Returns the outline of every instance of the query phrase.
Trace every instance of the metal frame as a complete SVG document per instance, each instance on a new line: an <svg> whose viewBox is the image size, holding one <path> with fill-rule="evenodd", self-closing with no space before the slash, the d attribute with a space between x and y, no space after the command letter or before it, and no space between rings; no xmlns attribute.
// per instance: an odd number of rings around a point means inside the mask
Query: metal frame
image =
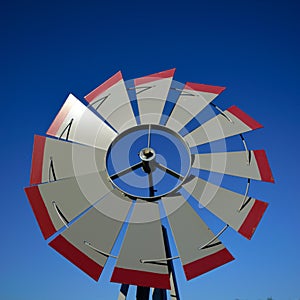
<svg viewBox="0 0 300 300"><path fill-rule="evenodd" d="M137 195L131 194L123 190L115 183L113 179L117 178L119 175L124 174L131 171L143 166L144 161L141 158L141 162L127 168L111 175L107 174L109 180L113 186L119 190L125 195L131 198L137 198L145 200L156 200L173 192L179 189L190 174L191 164L191 152L189 147L185 140L179 134L165 126L154 124L141 124L143 125L138 125L127 130L116 136L117 137L113 140L106 153L105 161L107 161L107 156L111 148L117 141L128 134L137 130L150 128L147 130L156 129L161 130L168 133L172 135L176 138L184 145L186 150L189 155L190 159L189 163L189 167L184 176L156 162L151 162L156 166L166 172L180 179L181 183L176 185L173 189L162 195L156 196L145 197L141 197ZM149 145L150 137L148 137L148 147Z"/></svg>

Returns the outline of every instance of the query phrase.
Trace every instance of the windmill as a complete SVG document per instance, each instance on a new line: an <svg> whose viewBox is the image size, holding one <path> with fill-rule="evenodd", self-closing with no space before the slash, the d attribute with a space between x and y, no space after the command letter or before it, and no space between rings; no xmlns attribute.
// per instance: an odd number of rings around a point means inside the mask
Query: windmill
<svg viewBox="0 0 300 300"><path fill-rule="evenodd" d="M265 152L261 150L249 150L242 134L263 127L235 105L223 111L212 101L226 88L189 82L182 84L173 79L175 68L166 71L124 82L121 72L117 73L86 96L86 105L70 94L47 131L47 137L36 135L34 139L30 185L25 190L44 238L49 241L49 245L92 278L98 280L109 257L113 257L116 261L110 280L122 284L119 299L125 299L129 285L137 286L137 299L149 299L149 287L154 288L153 299L166 299L166 290L171 290L172 299L179 299L173 260L180 259L186 278L189 280L227 263L235 259L219 239L228 226L247 238L251 238L267 207L267 203L248 196L251 180L274 182ZM224 227L215 234L189 203L190 198L223 221ZM222 179L227 176L245 179L245 193L238 193L222 186ZM237 151L227 151L228 140L233 137L238 138L243 147ZM117 238L122 239L118 255L111 254ZM169 239L174 240L178 255L171 255ZM218 180L210 181L214 174L219 174ZM169 227L162 226L162 218Z"/></svg>

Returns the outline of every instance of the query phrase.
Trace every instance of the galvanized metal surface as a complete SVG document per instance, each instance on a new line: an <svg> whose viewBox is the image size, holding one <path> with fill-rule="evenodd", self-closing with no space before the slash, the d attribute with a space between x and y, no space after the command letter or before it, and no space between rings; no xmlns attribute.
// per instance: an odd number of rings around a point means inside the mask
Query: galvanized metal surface
<svg viewBox="0 0 300 300"><path fill-rule="evenodd" d="M181 196L177 196L175 197L166 197L162 200L175 241L187 279L191 279L215 268L233 259L219 239L215 238L215 236L200 217L196 213L185 199ZM221 255L222 252L222 259L218 258L218 263L216 263L216 257ZM199 267L199 263L205 265L205 268ZM176 211L173 208L175 204L178 208ZM208 245L208 242L214 239L214 241ZM225 250L228 255L224 256ZM209 258L214 257L214 260Z"/></svg>
<svg viewBox="0 0 300 300"><path fill-rule="evenodd" d="M173 77L175 69L174 69L158 73L135 79L135 85L136 97L138 104L140 119L141 124L159 124L160 120L166 101Z"/></svg>
<svg viewBox="0 0 300 300"><path fill-rule="evenodd" d="M166 258L165 248L164 243L161 226L158 205L155 203L144 203L136 203L125 235L123 243L111 280L115 282L126 283L134 285L151 287L153 286L165 289L169 289L170 287L168 266L167 263L142 263L141 260L145 259L162 258Z"/></svg>
<svg viewBox="0 0 300 300"><path fill-rule="evenodd" d="M116 132L112 129L93 112L83 104L74 96L70 94L53 122L47 132L48 135L54 136L63 139L106 150L112 141L117 136Z"/></svg>
<svg viewBox="0 0 300 300"><path fill-rule="evenodd" d="M194 155L195 159L193 162L192 167L195 168L231 175L258 180L269 181L273 181L272 174L265 154L263 150L255 150L253 151L247 151L225 152L216 153L196 154Z"/></svg>
<svg viewBox="0 0 300 300"><path fill-rule="evenodd" d="M192 147L232 136L247 132L262 127L262 126L235 106L224 111L223 113L216 116L203 124L202 125L186 135L184 138L188 144Z"/></svg>
<svg viewBox="0 0 300 300"><path fill-rule="evenodd" d="M121 72L118 72L86 96L85 95L85 99L89 102L89 106L90 106L94 109L119 133L127 129L137 125L132 109L130 101L123 78Z"/></svg>

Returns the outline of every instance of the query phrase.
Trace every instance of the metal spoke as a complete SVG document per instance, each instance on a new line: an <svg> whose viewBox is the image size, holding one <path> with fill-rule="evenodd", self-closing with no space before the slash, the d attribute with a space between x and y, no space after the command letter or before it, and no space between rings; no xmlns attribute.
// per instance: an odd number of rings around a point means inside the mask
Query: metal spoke
<svg viewBox="0 0 300 300"><path fill-rule="evenodd" d="M174 177L179 178L177 179L183 180L184 178L185 177L175 171L159 163L156 163L156 166L160 169L173 176Z"/></svg>
<svg viewBox="0 0 300 300"><path fill-rule="evenodd" d="M147 148L150 148L150 144L151 130L151 124L149 124L148 135L148 139Z"/></svg>
<svg viewBox="0 0 300 300"><path fill-rule="evenodd" d="M109 177L113 180L128 173L141 167L143 163L141 162L138 163L125 169L114 174Z"/></svg>

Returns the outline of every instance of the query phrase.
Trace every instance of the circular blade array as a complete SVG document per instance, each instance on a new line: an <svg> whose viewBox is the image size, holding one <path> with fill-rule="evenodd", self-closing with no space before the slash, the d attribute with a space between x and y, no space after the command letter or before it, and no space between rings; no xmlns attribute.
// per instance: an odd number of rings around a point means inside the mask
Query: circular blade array
<svg viewBox="0 0 300 300"><path fill-rule="evenodd" d="M109 256L116 259L111 281L135 285L165 289L171 289L169 261L179 258L187 279L191 279L220 266L234 259L219 239L228 226L247 238L251 238L267 207L267 203L253 198L248 193L251 179L274 183L265 152L261 150L248 150L243 134L263 126L235 106L223 111L212 102L226 88L194 83L181 84L173 79L175 68L166 71L124 82L121 72L117 73L86 96L87 106L70 94L47 132L49 137L35 136L33 150L30 187L24 188L44 238L49 240L49 245L94 279L98 280ZM189 198L194 198L199 204L224 222L225 228L214 234L191 205ZM245 193L241 194L221 186L225 176L244 177L247 181ZM166 248L161 218L166 218L169 226L168 233L173 236L179 256L171 257ZM227 137L239 137L244 148L237 151L227 151ZM205 174L219 174L219 182L214 182L200 175ZM117 251L114 247L117 239L122 239L118 255L111 254Z"/></svg>

